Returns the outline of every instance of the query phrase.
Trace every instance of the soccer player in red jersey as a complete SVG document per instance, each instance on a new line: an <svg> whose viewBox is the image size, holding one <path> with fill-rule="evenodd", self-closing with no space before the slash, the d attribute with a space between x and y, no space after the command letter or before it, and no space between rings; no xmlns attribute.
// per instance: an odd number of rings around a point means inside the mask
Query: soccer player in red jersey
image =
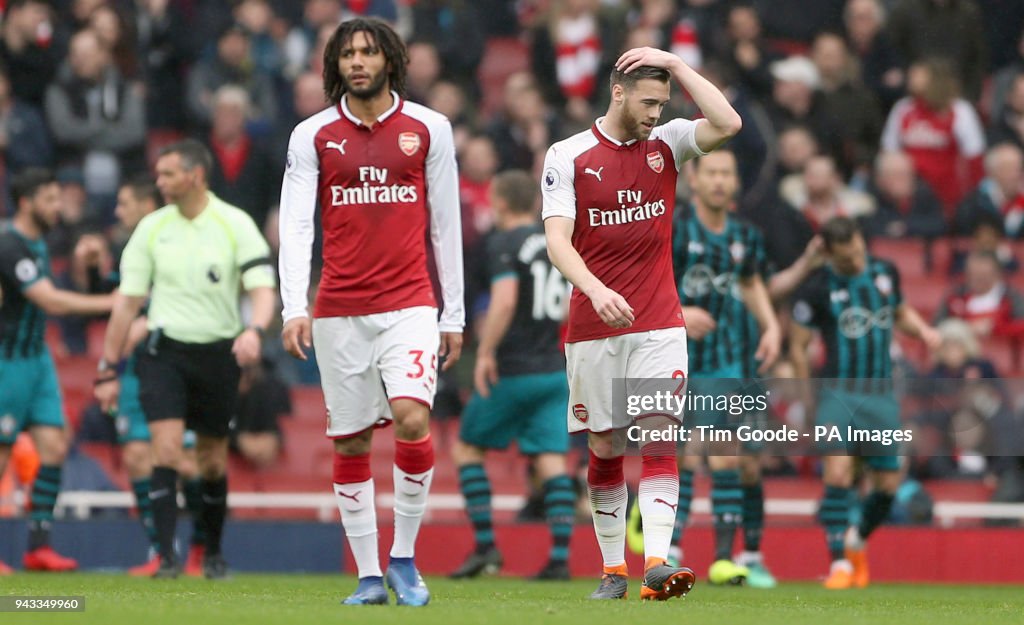
<svg viewBox="0 0 1024 625"><path fill-rule="evenodd" d="M551 260L575 288L571 297L566 352L570 394L568 425L570 432L588 431L590 452L588 479L595 529L604 560L602 583L591 596L596 599L624 598L628 587L624 555L627 497L623 468L625 419L612 413L613 381L620 378L685 378L687 370L686 334L672 267L672 224L677 173L684 160L712 151L739 131L743 122L722 93L675 55L649 47L629 50L619 58L611 76L611 102L607 113L588 130L553 145L547 153L542 180L543 216ZM643 521L646 562L641 598L661 600L687 593L695 580L692 570L666 565L678 497L674 443L657 441L643 445L639 505ZM672 77L690 94L705 116L700 120L677 119L655 126L669 97ZM645 428L667 429L673 422L669 415L650 415L643 419Z"/></svg>
<svg viewBox="0 0 1024 625"><path fill-rule="evenodd" d="M330 106L297 125L290 139L280 205L280 265L285 347L294 356L305 360L304 350L314 344L327 408L327 434L334 442L334 490L361 581L345 604L380 604L389 601L378 559L377 526L369 454L373 429L395 422L395 533L386 580L400 605L426 605L430 596L413 563L414 549L433 473L434 457L428 419L435 392L439 356L446 369L460 357L464 321L461 234L456 163L451 126L443 115L402 98L408 60L405 46L394 31L380 20L354 19L340 24L324 50L324 86ZM315 207L318 202L322 212L323 271L311 317L307 311ZM430 233L444 307L440 320L427 266L426 233Z"/></svg>

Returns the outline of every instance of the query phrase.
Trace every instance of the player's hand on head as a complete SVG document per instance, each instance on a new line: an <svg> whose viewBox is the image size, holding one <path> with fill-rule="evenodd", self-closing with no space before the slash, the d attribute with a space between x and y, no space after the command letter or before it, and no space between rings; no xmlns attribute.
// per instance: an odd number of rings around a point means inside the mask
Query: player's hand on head
<svg viewBox="0 0 1024 625"><path fill-rule="evenodd" d="M713 317L704 309L696 307L684 307L683 311L686 327L687 337L696 340L700 340L716 329L717 323Z"/></svg>
<svg viewBox="0 0 1024 625"><path fill-rule="evenodd" d="M781 347L781 331L778 326L774 326L763 333L760 339L757 350L755 354L755 359L761 363L758 369L758 373L765 374L775 363L780 353Z"/></svg>
<svg viewBox="0 0 1024 625"><path fill-rule="evenodd" d="M606 287L602 287L596 292L590 298L595 311L604 323L613 328L630 328L635 318L634 310L620 294Z"/></svg>
<svg viewBox="0 0 1024 625"><path fill-rule="evenodd" d="M463 340L462 332L442 332L440 342L439 357L443 358L444 362L441 368L442 371L446 371L458 361L461 355Z"/></svg>
<svg viewBox="0 0 1024 625"><path fill-rule="evenodd" d="M298 359L303 360L309 359L304 351L312 347L311 328L311 320L307 317L297 317L286 322L282 331L282 342L285 349L289 354Z"/></svg>
<svg viewBox="0 0 1024 625"><path fill-rule="evenodd" d="M810 269L815 269L823 265L826 259L823 238L819 235L815 235L808 243L802 255L805 261L807 262Z"/></svg>
<svg viewBox="0 0 1024 625"><path fill-rule="evenodd" d="M642 66L649 66L671 70L672 66L683 62L678 56L666 51L649 47L642 47L628 50L622 54L616 62L615 66L617 70L627 73Z"/></svg>
<svg viewBox="0 0 1024 625"><path fill-rule="evenodd" d="M490 398L490 389L498 380L498 369L496 359L494 353L478 353L474 369L474 384L475 388L480 395L485 398Z"/></svg>

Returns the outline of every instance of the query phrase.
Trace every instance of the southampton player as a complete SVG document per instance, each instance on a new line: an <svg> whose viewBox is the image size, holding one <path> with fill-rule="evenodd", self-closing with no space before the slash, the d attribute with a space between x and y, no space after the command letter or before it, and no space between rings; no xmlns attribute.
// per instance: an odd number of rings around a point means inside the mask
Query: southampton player
<svg viewBox="0 0 1024 625"><path fill-rule="evenodd" d="M841 217L827 222L821 232L828 264L811 274L795 295L790 353L799 378L809 378L808 348L814 327L821 333L826 349L826 361L819 377L836 379L818 392L817 421L818 426L838 426L846 437L847 426L875 430L900 428L899 405L893 393L890 348L893 327L922 340L932 349L941 341L937 331L922 320L919 314L902 299L898 272L890 262L868 256L863 236L853 220ZM825 493L818 516L825 529L832 565L824 586L833 589L867 586L868 572L865 542L869 536L887 517L900 482L899 457L896 450L845 443L838 450L825 445L825 452L842 452L845 448L847 455L827 455L823 457ZM859 526L849 527L849 503L852 492L855 456L861 456L872 471L873 490L864 501Z"/></svg>
<svg viewBox="0 0 1024 625"><path fill-rule="evenodd" d="M688 334L688 355L692 393L719 395L740 392L743 378L765 372L778 356L782 334L765 283L765 249L763 235L753 226L729 214L739 187L737 163L734 153L724 149L695 160L690 182L694 197L691 209L679 213L674 232L674 261ZM715 558L707 576L713 585L746 580L754 586L774 586L774 580L754 554L747 554L740 565L731 560L734 536L749 507L753 512L751 521L757 521L755 505L764 503L756 495L760 476L747 465L747 472L752 474L745 485L741 480L741 458L728 443L725 448L707 448L712 476L712 511L715 533ZM693 474L690 464L700 456L696 448L686 458L680 457L679 502L672 545L677 547L689 513L692 496ZM724 411L698 410L692 414L692 424L733 428L741 423ZM756 328L747 328L747 314L756 320ZM756 371L746 371L751 360L757 363Z"/></svg>
<svg viewBox="0 0 1024 625"><path fill-rule="evenodd" d="M507 171L496 176L492 184L491 198L498 230L488 241L487 256L491 298L481 333L474 374L476 391L461 418L460 439L453 452L476 541L476 549L452 577L470 577L499 570L503 560L493 541L490 485L483 464L486 449L504 449L515 439L520 452L528 456L543 486L545 514L553 537L548 564L534 579L568 579L569 542L574 521L575 487L566 472L565 456L570 442L564 420L568 391L564 372L565 359L560 348L559 331L569 286L548 259L545 237L538 221L536 181L524 171Z"/></svg>
<svg viewBox="0 0 1024 625"><path fill-rule="evenodd" d="M711 151L739 131L742 121L723 94L675 55L648 47L626 51L618 60L611 76L611 102L606 116L598 119L590 129L553 145L547 153L542 180L545 227L551 261L575 287L571 298L566 353L570 393L568 424L570 431L588 431L590 452L588 478L593 519L604 562L602 582L592 597L600 600L626 597L628 576L624 558L627 497L623 471L624 423L613 419L613 380L624 378L684 378L687 370L686 335L672 267L672 222L678 169L685 160ZM678 496L678 478L673 443L652 442L642 446L642 474L639 491L646 557L641 598L662 600L687 593L695 580L691 570L666 565ZM669 96L671 78L675 78L696 103L706 118L698 121L677 119L655 127ZM654 415L643 419L648 428L668 428L669 417Z"/></svg>
<svg viewBox="0 0 1024 625"><path fill-rule="evenodd" d="M394 422L396 443L394 468L395 532L386 579L400 605L426 605L430 595L414 565L414 544L425 511L435 457L427 418L435 393L439 355L448 369L460 356L464 321L461 231L455 156L451 125L441 114L403 99L407 59L406 47L391 28L376 19L355 19L339 24L324 51L324 85L330 107L297 125L291 136L280 205L280 265L285 347L294 356L305 359L304 350L314 343L328 414L327 434L334 442L334 490L360 579L357 591L345 600L345 604L380 604L388 602L378 558L377 524L369 454L373 429ZM307 306L315 206L320 203L324 233L323 270L311 321ZM440 321L427 263L426 235L429 231L444 304Z"/></svg>
<svg viewBox="0 0 1024 625"><path fill-rule="evenodd" d="M60 189L51 172L30 167L13 177L10 182L16 212L10 223L0 227L0 475L4 470L15 439L22 430L29 430L42 463L30 493L29 547L23 558L24 569L42 571L68 571L77 569L77 561L57 554L50 546L50 531L55 503L60 489L62 468L68 447L61 395L54 364L44 338L46 315L99 315L109 313L113 304L111 295L84 295L56 288L51 280L49 261L44 235L58 222L61 209ZM0 561L0 571L8 568Z"/></svg>

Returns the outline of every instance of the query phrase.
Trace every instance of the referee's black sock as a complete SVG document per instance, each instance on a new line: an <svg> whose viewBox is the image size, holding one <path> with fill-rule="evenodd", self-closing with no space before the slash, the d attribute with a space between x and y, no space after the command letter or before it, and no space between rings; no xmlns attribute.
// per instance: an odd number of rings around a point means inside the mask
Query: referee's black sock
<svg viewBox="0 0 1024 625"><path fill-rule="evenodd" d="M174 539L177 516L177 488L178 472L173 468L162 466L154 466L151 479L150 501L161 559L173 561L177 560L174 550Z"/></svg>
<svg viewBox="0 0 1024 625"><path fill-rule="evenodd" d="M227 479L226 475L213 480L202 480L201 486L202 498L202 523L206 531L206 555L219 555L221 551L221 541L227 508Z"/></svg>

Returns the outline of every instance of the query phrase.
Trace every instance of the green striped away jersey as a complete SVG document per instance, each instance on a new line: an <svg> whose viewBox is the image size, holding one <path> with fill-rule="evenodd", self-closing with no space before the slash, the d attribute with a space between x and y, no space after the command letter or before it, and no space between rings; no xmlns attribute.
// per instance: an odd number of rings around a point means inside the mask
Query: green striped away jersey
<svg viewBox="0 0 1024 625"><path fill-rule="evenodd" d="M793 308L793 320L803 325L820 329L826 347L826 363L820 376L824 378L889 378L892 374L890 347L895 314L902 302L899 274L893 263L868 256L865 271L855 276L838 275L828 264L813 273L797 292Z"/></svg>
<svg viewBox="0 0 1024 625"><path fill-rule="evenodd" d="M750 335L748 326L737 316L737 308L746 314L736 282L763 273L765 264L765 248L763 236L753 225L732 216L727 216L725 229L719 233L708 230L701 222L692 208L677 215L674 234L673 257L680 299L683 305L699 307L707 311L717 322L716 329L700 340L688 340L689 370L694 373L719 370L738 366L751 359L757 343L757 334Z"/></svg>
<svg viewBox="0 0 1024 625"><path fill-rule="evenodd" d="M0 358L9 359L37 356L45 351L44 337L46 316L44 312L25 297L24 291L42 279L50 277L49 257L45 241L28 239L8 225L1 225L0 230Z"/></svg>

